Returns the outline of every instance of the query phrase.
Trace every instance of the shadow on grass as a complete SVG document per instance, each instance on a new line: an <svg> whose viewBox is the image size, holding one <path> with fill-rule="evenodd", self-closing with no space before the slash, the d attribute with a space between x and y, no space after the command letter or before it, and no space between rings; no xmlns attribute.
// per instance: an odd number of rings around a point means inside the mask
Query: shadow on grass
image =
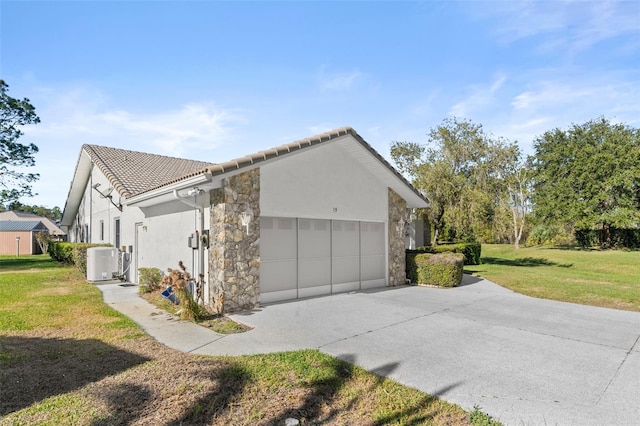
<svg viewBox="0 0 640 426"><path fill-rule="evenodd" d="M251 374L245 368L240 365L233 363L220 371L210 371L204 370L197 374L212 375L219 378L219 385L213 391L209 392L200 398L190 406L188 411L180 418L167 424L172 426L202 424L212 424L215 417L234 409L233 402L242 392L246 385L251 379Z"/></svg>
<svg viewBox="0 0 640 426"><path fill-rule="evenodd" d="M148 361L149 359L106 344L98 340L55 339L16 337L0 337L0 408L0 416L20 410L48 397L73 391L89 383L97 381Z"/></svg>
<svg viewBox="0 0 640 426"><path fill-rule="evenodd" d="M554 266L564 268L569 268L573 267L573 263L567 264L561 264L556 262L550 261L544 258L538 258L530 257L511 259L498 258L490 257L483 257L482 260L483 264L488 264L509 266L524 267Z"/></svg>
<svg viewBox="0 0 640 426"><path fill-rule="evenodd" d="M24 255L19 257L13 256L0 256L0 271L18 271L34 269L48 269L59 268L60 264L56 262L48 255Z"/></svg>
<svg viewBox="0 0 640 426"><path fill-rule="evenodd" d="M332 373L327 377L310 382L308 386L311 390L297 407L289 408L274 418L268 420L267 424L279 425L284 424L289 417L300 420L302 424L330 424L341 421L338 417L341 413L353 411L360 403L369 399L383 383L388 375L397 369L400 364L396 362L388 363L370 371L375 375L375 380L367 389L363 389L354 396L347 397L346 405L342 402L345 398L340 392L354 376L356 356L351 354L344 354L333 360L331 365ZM410 407L405 406L401 409L388 413L372 424L380 425L401 423L407 425L420 425L432 422L433 416L429 414L424 414L432 404L439 400L436 396L426 395L421 400L417 401ZM437 392L443 393L458 386L455 384Z"/></svg>
<svg viewBox="0 0 640 426"><path fill-rule="evenodd" d="M90 426L103 426L131 424L142 416L145 409L153 399L153 392L149 388L134 384L124 383L110 387L101 394L101 398L107 401L111 415L107 417L94 420Z"/></svg>

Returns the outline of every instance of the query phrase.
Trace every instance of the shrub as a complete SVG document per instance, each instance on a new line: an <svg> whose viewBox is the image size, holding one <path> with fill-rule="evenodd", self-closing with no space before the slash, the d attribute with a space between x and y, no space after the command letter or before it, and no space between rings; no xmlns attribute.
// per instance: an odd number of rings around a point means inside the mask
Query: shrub
<svg viewBox="0 0 640 426"><path fill-rule="evenodd" d="M179 261L179 269L174 269L168 268L168 274L162 278L162 283L166 286L171 286L178 297L181 305L183 306L180 312L181 319L193 321L198 321L203 319L209 314L205 307L199 303L200 298L198 293L200 292L199 286L188 272L182 261Z"/></svg>
<svg viewBox="0 0 640 426"><path fill-rule="evenodd" d="M86 275L86 252L89 247L112 247L108 244L73 243L67 242L52 242L49 246L49 253L50 257L57 261L62 263L75 265L82 273Z"/></svg>
<svg viewBox="0 0 640 426"><path fill-rule="evenodd" d="M464 257L461 253L442 253L438 254L422 253L407 253L407 277L412 283L434 285L444 287L453 287L461 283L463 271Z"/></svg>
<svg viewBox="0 0 640 426"><path fill-rule="evenodd" d="M139 268L139 293L146 293L151 292L160 288L160 284L162 280L162 271L158 268Z"/></svg>
<svg viewBox="0 0 640 426"><path fill-rule="evenodd" d="M67 264L73 264L73 256L72 249L74 243L64 242L53 242L49 245L49 249L48 251L51 258L59 262Z"/></svg>
<svg viewBox="0 0 640 426"><path fill-rule="evenodd" d="M418 253L429 253L433 254L444 253L458 253L464 255L464 265L481 265L481 244L477 243L452 243L450 244L443 244L435 246L428 246L420 247L415 250L408 250L407 253L413 252Z"/></svg>

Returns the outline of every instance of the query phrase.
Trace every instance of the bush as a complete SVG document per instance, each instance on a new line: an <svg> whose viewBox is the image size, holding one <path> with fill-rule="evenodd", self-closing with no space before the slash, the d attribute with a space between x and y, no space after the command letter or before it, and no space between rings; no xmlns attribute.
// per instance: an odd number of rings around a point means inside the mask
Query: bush
<svg viewBox="0 0 640 426"><path fill-rule="evenodd" d="M422 253L408 253L406 258L407 266L407 277L412 283L421 284L434 285L442 287L453 287L459 285L462 279L463 272L464 256L459 253L442 253L438 254Z"/></svg>
<svg viewBox="0 0 640 426"><path fill-rule="evenodd" d="M477 243L452 243L450 244L443 244L435 246L430 246L420 247L415 250L408 250L407 253L413 252L418 253L429 253L433 254L444 253L458 253L464 255L464 265L481 265L481 244Z"/></svg>
<svg viewBox="0 0 640 426"><path fill-rule="evenodd" d="M568 228L555 225L547 225L543 224L537 226L532 229L527 238L525 244L528 246L546 245L561 246L575 246L577 243L572 230Z"/></svg>
<svg viewBox="0 0 640 426"><path fill-rule="evenodd" d="M611 246L617 248L623 248L636 249L640 248L640 229L630 229L612 228L608 231L610 232ZM601 246L604 242L603 233L602 229L579 229L575 231L575 237L579 246L584 247Z"/></svg>
<svg viewBox="0 0 640 426"><path fill-rule="evenodd" d="M139 293L146 293L151 292L160 288L160 284L162 280L162 271L158 268L139 268Z"/></svg>
<svg viewBox="0 0 640 426"><path fill-rule="evenodd" d="M86 276L86 253L88 248L93 247L111 247L110 244L71 243L69 242L52 242L49 247L49 253L50 257L59 262L67 264L73 264Z"/></svg>

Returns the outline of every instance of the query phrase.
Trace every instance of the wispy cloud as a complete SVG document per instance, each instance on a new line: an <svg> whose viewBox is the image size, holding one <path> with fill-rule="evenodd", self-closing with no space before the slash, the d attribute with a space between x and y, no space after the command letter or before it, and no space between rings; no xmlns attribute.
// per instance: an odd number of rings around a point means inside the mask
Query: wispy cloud
<svg viewBox="0 0 640 426"><path fill-rule="evenodd" d="M26 129L27 133L37 136L39 140L64 140L67 144L74 143L78 144L89 143L136 149L142 149L161 154L176 156L184 156L190 150L210 150L232 140L235 127L247 121L237 110L221 108L214 103L191 103L173 109L143 113L110 107L104 95L88 89L78 88L69 91L53 93L47 92L38 110L43 122L35 127Z"/></svg>
<svg viewBox="0 0 640 426"><path fill-rule="evenodd" d="M320 73L319 80L319 86L322 90L329 91L344 91L352 88L363 78L364 74L357 69L346 72L332 73L323 68Z"/></svg>
<svg viewBox="0 0 640 426"><path fill-rule="evenodd" d="M51 206L64 206L61 190L71 181L81 144L95 144L172 156L213 161L212 151L236 143L236 135L247 120L241 111L223 108L213 103L191 103L172 109L141 113L133 110L117 109L110 106L109 98L103 92L85 87L65 89L40 88L30 97L42 121L36 126L24 127L23 143L32 141L38 145L40 150L36 157L35 172L40 173L41 179L33 186L38 195L33 202Z"/></svg>
<svg viewBox="0 0 640 426"><path fill-rule="evenodd" d="M565 53L575 53L588 49L597 43L618 37L637 33L640 14L640 3L633 1L541 1L530 0L526 1L492 2L489 7L484 2L473 9L477 18L498 21L494 32L501 42L510 43L526 38L537 37L539 51L554 51L561 50ZM621 51L631 46L620 45Z"/></svg>
<svg viewBox="0 0 640 426"><path fill-rule="evenodd" d="M500 73L494 77L494 80L488 85L476 85L470 88L470 94L464 99L458 102L452 106L449 112L449 115L460 117L468 117L477 111L495 102L498 92L507 79L505 74Z"/></svg>

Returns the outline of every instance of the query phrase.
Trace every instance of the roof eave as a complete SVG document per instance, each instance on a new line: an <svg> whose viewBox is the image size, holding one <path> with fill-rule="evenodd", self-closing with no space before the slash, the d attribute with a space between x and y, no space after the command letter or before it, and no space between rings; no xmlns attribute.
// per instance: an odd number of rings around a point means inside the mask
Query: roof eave
<svg viewBox="0 0 640 426"><path fill-rule="evenodd" d="M65 205L61 221L61 225L66 226L71 226L77 213L87 184L91 175L92 161L89 155L83 148L80 153Z"/></svg>

